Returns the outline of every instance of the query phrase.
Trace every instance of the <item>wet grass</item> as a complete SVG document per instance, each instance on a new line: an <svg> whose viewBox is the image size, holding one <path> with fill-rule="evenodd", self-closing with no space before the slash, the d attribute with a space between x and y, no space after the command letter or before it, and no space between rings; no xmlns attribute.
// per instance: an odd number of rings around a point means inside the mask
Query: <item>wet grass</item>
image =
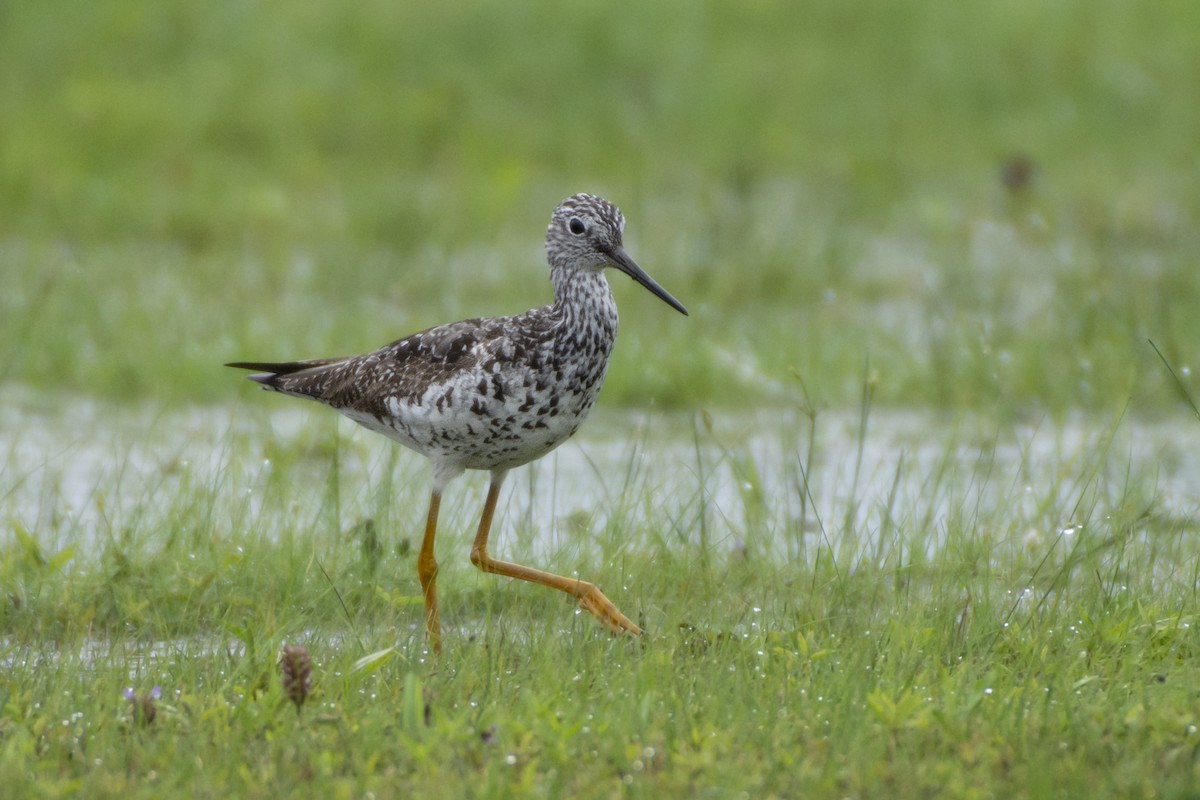
<svg viewBox="0 0 1200 800"><path fill-rule="evenodd" d="M1200 7L1194 3L709 3L600 4L64 3L0 5L0 754L4 796L188 796L1189 797L1200 784L1197 601L1195 342L1200 341L1200 163ZM497 555L593 580L650 633L638 642L608 637L557 594L476 574L465 558L483 486L462 480L443 503L440 588L447 652L438 660L423 652L414 558L428 484L421 462L327 417L252 394L222 361L347 354L447 319L514 312L549 299L539 243L550 208L574 190L597 190L623 206L632 255L693 312L684 320L616 275L623 325L599 411L574 443L512 477L497 524ZM297 713L277 663L283 644L307 647L312 682Z"/></svg>
<svg viewBox="0 0 1200 800"><path fill-rule="evenodd" d="M0 780L30 796L305 795L571 796L736 795L897 796L1186 796L1199 776L1196 504L1185 479L1198 437L1115 419L1054 429L972 417L931 436L929 423L879 416L866 406L860 418L774 414L767 418L603 420L608 431L566 447L583 472L562 461L519 474L503 500L494 553L594 580L649 632L642 640L612 639L556 592L479 575L465 559L483 481L465 481L448 494L439 546L446 653L435 659L423 647L414 547L426 484L420 462L346 425L280 425L264 412L244 411L255 423L209 432L208 463L177 462L179 419L148 424L152 442L126 454L130 468L65 501L53 465L71 461L73 447L23 477L6 472L5 496L33 496L1 556ZM298 712L289 701L277 661L283 644L307 647L314 671ZM548 521L529 504L549 494L559 509ZM99 528L99 545L84 545L83 526Z"/></svg>

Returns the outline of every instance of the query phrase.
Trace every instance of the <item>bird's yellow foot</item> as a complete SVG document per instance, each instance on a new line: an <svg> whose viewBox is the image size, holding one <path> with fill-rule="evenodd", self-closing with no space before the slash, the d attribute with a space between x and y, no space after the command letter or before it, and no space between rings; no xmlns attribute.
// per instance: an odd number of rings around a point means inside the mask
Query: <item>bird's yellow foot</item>
<svg viewBox="0 0 1200 800"><path fill-rule="evenodd" d="M595 617L615 634L627 633L633 635L640 635L643 631L624 615L617 608L603 593L596 585L581 580L576 587L575 594L580 606Z"/></svg>

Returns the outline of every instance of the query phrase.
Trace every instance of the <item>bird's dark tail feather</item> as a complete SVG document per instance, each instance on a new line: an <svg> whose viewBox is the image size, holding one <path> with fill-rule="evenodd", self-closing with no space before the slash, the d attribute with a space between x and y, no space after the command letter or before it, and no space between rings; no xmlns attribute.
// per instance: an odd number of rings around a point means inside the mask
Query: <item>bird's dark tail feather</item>
<svg viewBox="0 0 1200 800"><path fill-rule="evenodd" d="M315 359L302 361L273 363L269 362L227 362L225 366L233 368L252 370L258 373L245 376L269 388L275 388L277 379L284 376L310 369L322 367L342 359Z"/></svg>
<svg viewBox="0 0 1200 800"><path fill-rule="evenodd" d="M228 367L282 375L289 374L329 363L329 360L312 360L306 361L272 363L268 362L231 362L224 365Z"/></svg>

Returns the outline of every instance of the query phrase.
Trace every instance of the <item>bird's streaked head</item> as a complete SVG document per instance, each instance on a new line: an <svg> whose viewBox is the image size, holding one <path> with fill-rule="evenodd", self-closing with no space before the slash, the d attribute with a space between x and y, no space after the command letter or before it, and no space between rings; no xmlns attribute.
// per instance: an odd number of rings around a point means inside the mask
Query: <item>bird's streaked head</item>
<svg viewBox="0 0 1200 800"><path fill-rule="evenodd" d="M600 270L606 267L614 267L625 273L682 314L687 315L686 308L645 273L623 249L623 234L625 219L618 208L602 198L581 192L564 200L553 212L546 236L546 252L552 271L556 269L578 270L583 269Z"/></svg>

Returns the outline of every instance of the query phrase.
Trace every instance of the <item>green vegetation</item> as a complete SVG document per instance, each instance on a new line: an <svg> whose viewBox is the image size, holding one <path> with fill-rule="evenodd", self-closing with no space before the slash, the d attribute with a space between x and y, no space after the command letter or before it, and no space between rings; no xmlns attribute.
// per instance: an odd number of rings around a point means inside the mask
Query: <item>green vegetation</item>
<svg viewBox="0 0 1200 800"><path fill-rule="evenodd" d="M1135 3L786 3L456 3L450 7L395 3L67 3L10 3L0 25L0 364L5 379L115 398L224 401L232 390L217 364L232 358L317 356L359 351L448 318L518 311L549 297L538 244L551 208L573 190L598 190L625 208L634 256L694 311L688 324L616 278L626 321L605 402L683 406L773 398L753 380L729 381L727 359L751 358L772 379L798 367L829 403L850 403L866 355L879 367L878 398L896 404L1057 410L1163 404L1161 372L1144 343L1152 337L1180 364L1200 337L1198 250L1200 105L1200 8L1193 2ZM1022 154L1034 160L1031 185L1010 193L1000 181L1002 161Z"/></svg>
<svg viewBox="0 0 1200 800"><path fill-rule="evenodd" d="M61 2L0 5L0 579L0 794L16 797L445 797L1193 797L1200 782L1200 547L1194 474L1200 422L1186 414L1200 332L1200 3L1167 2L583 3ZM553 204L580 189L602 193L626 211L630 253L693 312L686 320L615 275L623 325L598 416L558 454L513 475L496 528L497 555L594 580L650 634L641 641L609 638L558 594L477 574L465 559L482 486L464 480L446 497L439 548L446 654L423 653L414 552L428 485L422 462L323 413L254 394L222 361L348 354L451 318L515 312L549 299L539 241ZM308 648L312 692L293 710L277 664L282 644Z"/></svg>
<svg viewBox="0 0 1200 800"><path fill-rule="evenodd" d="M814 440L803 417L778 431L717 422L697 452L672 450L687 420L657 419L639 432L602 419L623 444L586 440L589 466L579 474L553 458L530 469L506 491L496 549L519 561L593 578L649 632L644 640L612 639L556 592L477 574L465 558L484 481L465 481L448 495L439 547L446 651L439 660L425 653L414 558L425 484L417 464L367 433L344 439L333 424L268 435L269 416L246 411L263 424L189 438L190 448L222 453L211 465L170 463L109 478L131 502L118 503L106 482L89 497L104 520L90 546L69 535L86 509L43 522L39 544L23 529L0 553L4 674L0 681L0 782L31 796L408 796L839 796L1189 796L1198 778L1197 522L1174 513L1182 498L1156 474L1158 459L1187 458L1200 438L1115 424L1097 431L1016 429L979 419L917 442L930 423L869 417L868 430L887 455L866 454L860 480L844 480L858 442L834 433L845 421L818 417ZM286 699L277 659L282 644L306 646L313 663L310 693L297 713ZM560 505L558 521L530 516L529 476ZM147 694L161 686L153 722L121 693ZM600 484L613 503L595 503L583 483ZM163 419L150 433L176 429L179 419Z"/></svg>

